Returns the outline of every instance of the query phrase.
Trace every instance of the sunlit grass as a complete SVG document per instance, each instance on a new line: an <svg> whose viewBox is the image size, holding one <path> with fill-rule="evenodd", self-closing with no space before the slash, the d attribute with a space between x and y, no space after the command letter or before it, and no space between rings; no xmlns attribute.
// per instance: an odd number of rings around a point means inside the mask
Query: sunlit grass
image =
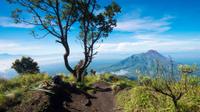
<svg viewBox="0 0 200 112"><path fill-rule="evenodd" d="M145 80L141 79L144 84L141 85L140 83L138 86L134 86L131 90L123 91L119 92L116 96L117 106L117 108L122 110L125 112L175 112L175 108L174 106L171 98L165 95L164 95L151 90L153 89L145 84L149 83L150 78L145 78ZM200 110L200 87L199 83L200 81L198 77L194 78L195 77L189 77L189 85L190 87L188 91L178 102L179 107L181 112L199 112ZM178 83L176 83L173 85L170 86L174 86L175 89L180 88L184 85L182 85ZM151 80L152 82L150 83L154 83L155 80ZM155 82L158 83L160 82Z"/></svg>
<svg viewBox="0 0 200 112"><path fill-rule="evenodd" d="M21 75L9 80L4 79L0 79L0 109L4 107L6 103L7 104L10 103L10 104L19 101L23 93L27 91L31 90L31 88L38 86L42 81L46 81L51 79L50 78L47 74L28 74L24 75Z"/></svg>
<svg viewBox="0 0 200 112"><path fill-rule="evenodd" d="M120 91L115 94L116 95L116 99L117 109L119 109L125 112L174 112L175 110L173 103L170 97L160 94L151 90L153 89L148 86L149 83L153 84L155 80L154 80L149 77L144 77L134 81L129 79L125 77L114 76L108 73L107 74L95 75L88 75L84 78L84 82L81 84L76 84L80 87L79 88L84 90L87 87L92 87L93 84L99 82L103 82L108 83L113 90L115 90L115 88L120 88ZM51 77L49 75L45 74L28 74L26 75L18 76L12 79L8 80L4 79L0 79L0 111L2 109L1 108L5 108L7 104L11 103L15 103L21 100L24 93L31 90L32 88L36 87L40 84L45 81L51 81ZM191 89L178 101L178 103L180 107L182 112L198 112L200 109L200 78L192 76L193 77L189 77L189 85ZM71 84L76 83L76 81L72 75L70 75L60 74L64 82L71 83ZM170 86L173 86L177 89L183 85L174 83L176 84ZM94 90L90 89L91 90L87 90L88 93L92 94ZM158 82L155 83L159 83L159 80ZM162 85L162 80L161 83Z"/></svg>

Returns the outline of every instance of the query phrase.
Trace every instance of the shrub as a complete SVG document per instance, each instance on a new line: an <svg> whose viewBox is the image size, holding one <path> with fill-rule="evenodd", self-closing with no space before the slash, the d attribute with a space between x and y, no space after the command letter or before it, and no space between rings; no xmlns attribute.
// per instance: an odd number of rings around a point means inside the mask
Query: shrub
<svg viewBox="0 0 200 112"><path fill-rule="evenodd" d="M189 82L188 83L193 86L199 86L200 84L200 77L198 76L189 76L188 79Z"/></svg>
<svg viewBox="0 0 200 112"><path fill-rule="evenodd" d="M101 80L100 75L87 75L84 80L84 83L88 86L89 86L95 83L100 81Z"/></svg>
<svg viewBox="0 0 200 112"><path fill-rule="evenodd" d="M199 112L200 110L200 98L199 93L200 95L200 86L196 86L194 87L187 92L179 102L180 108L182 112Z"/></svg>
<svg viewBox="0 0 200 112"><path fill-rule="evenodd" d="M132 90L125 90L121 91L116 95L116 99L118 108L125 112L136 112L140 111L145 112L175 112L178 110L177 109L174 105L172 98L168 96L155 91L153 89L151 86L142 85L138 85L136 86L132 86ZM200 108L200 95L199 97L200 91L200 85L196 84L196 83L198 79L194 79L194 77L190 78L189 76L189 81L187 85L187 86L191 88L192 89L188 89L186 93L179 99L178 104L179 108L178 112L199 112ZM166 84L162 84L166 81L161 78L154 79L150 78L152 85L156 85L158 87L163 91L169 92L171 91L166 90ZM174 82L176 83L170 83L170 88L171 88L174 95L179 94L180 91L185 88L183 84L178 82ZM194 83L189 83L190 82L195 82L195 86Z"/></svg>
<svg viewBox="0 0 200 112"><path fill-rule="evenodd" d="M125 112L155 112L160 111L173 112L173 104L169 98L164 96L165 95L158 94L152 91L149 91L149 88L142 86L138 86L128 91L123 91L118 93L116 97L118 108L120 108Z"/></svg>
<svg viewBox="0 0 200 112"><path fill-rule="evenodd" d="M143 75L141 75L138 77L138 81L139 85L141 85L146 86L151 85L152 81L151 82L151 77Z"/></svg>
<svg viewBox="0 0 200 112"><path fill-rule="evenodd" d="M28 57L22 57L20 60L18 59L13 63L12 68L16 70L19 74L25 74L29 73L32 74L39 73L40 72L39 67L36 61L35 63L34 60L32 58Z"/></svg>

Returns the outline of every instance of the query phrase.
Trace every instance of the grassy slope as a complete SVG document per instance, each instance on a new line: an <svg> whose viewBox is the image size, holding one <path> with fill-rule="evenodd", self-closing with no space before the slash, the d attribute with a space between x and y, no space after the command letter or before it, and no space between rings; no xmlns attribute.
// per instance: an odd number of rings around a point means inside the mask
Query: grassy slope
<svg viewBox="0 0 200 112"><path fill-rule="evenodd" d="M28 75L18 76L12 79L8 80L4 79L0 79L0 111L3 111L13 105L20 103L20 102L23 98L22 99L23 94L24 94L28 91L29 91L33 88L39 85L42 81L46 81L50 80L50 77L46 74L26 74Z"/></svg>
<svg viewBox="0 0 200 112"><path fill-rule="evenodd" d="M113 76L109 74L106 74L102 75L98 75L94 76L88 75L85 79L85 80L84 84L79 84L78 88L83 89L86 87L90 86L94 83L99 81L103 81L109 83L114 91L118 89L115 88L121 88L119 89L128 88L130 89L125 89L121 91L116 94L117 108L123 111L128 112L138 111L139 112L155 112L159 111L166 112L172 112L174 111L174 107L172 102L170 98L155 92L149 90L149 88L150 87L139 84L138 85L138 81L132 81L125 78L120 77L120 78ZM8 108L9 105L14 105L26 98L22 97L25 93L33 88L38 86L41 82L46 81L50 81L50 77L48 75L42 74L35 74L31 75L29 74L22 76L18 76L10 80L6 80L2 79L0 81L0 111L4 109ZM179 102L179 104L183 111L198 112L200 109L200 86L199 84L190 89L189 91ZM71 76L67 77L63 75L63 80L67 82L73 83L74 81L73 77ZM199 79L193 78L196 82L200 81ZM92 90L88 90L89 94Z"/></svg>

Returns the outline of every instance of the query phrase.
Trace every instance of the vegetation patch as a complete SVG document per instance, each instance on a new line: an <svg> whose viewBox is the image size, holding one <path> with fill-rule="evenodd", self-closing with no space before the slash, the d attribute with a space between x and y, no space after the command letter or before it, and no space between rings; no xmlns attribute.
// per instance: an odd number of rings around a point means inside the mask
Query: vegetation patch
<svg viewBox="0 0 200 112"><path fill-rule="evenodd" d="M151 87L144 85L137 85L130 90L126 90L119 92L116 96L117 105L117 109L119 109L125 112L149 112L176 112L176 108L175 108L171 98L167 96L154 91ZM200 108L200 96L199 98L200 90L200 85L196 85L196 82L194 86L190 84L189 86L192 86L188 91L187 93L183 95L181 99L178 101L178 105L180 109L179 111L184 112L199 112ZM171 85L175 88L179 88L183 85L180 85L176 83L177 84Z"/></svg>
<svg viewBox="0 0 200 112"><path fill-rule="evenodd" d="M41 82L50 80L50 77L46 74L23 74L25 75L20 75L12 79L8 80L4 79L0 79L0 110L3 111L4 111L13 106L14 106L22 101L23 97L21 96L24 96L25 92L30 91L35 87L40 86L38 85L42 83Z"/></svg>

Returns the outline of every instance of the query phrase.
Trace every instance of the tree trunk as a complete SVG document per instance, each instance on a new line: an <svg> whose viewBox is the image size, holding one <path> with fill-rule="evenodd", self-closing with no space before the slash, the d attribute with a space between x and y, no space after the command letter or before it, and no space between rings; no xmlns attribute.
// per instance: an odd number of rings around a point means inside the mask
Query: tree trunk
<svg viewBox="0 0 200 112"><path fill-rule="evenodd" d="M173 98L172 97L175 108L175 110L176 112L180 112L178 104L178 100L175 99L177 98Z"/></svg>
<svg viewBox="0 0 200 112"><path fill-rule="evenodd" d="M73 70L69 64L68 60L68 56L66 52L64 55L64 63L66 68L69 72L73 74L74 77L76 77L74 74L75 71Z"/></svg>
<svg viewBox="0 0 200 112"><path fill-rule="evenodd" d="M74 70L73 75L76 80L76 82L82 82L82 73L83 73L79 65L80 64L76 65Z"/></svg>
<svg viewBox="0 0 200 112"><path fill-rule="evenodd" d="M75 74L77 75L76 81L78 82L82 82L81 74L79 73Z"/></svg>
<svg viewBox="0 0 200 112"><path fill-rule="evenodd" d="M79 73L74 72L73 75L76 80L76 82L82 82L83 80L82 76L83 77L82 75L83 74L79 72Z"/></svg>
<svg viewBox="0 0 200 112"><path fill-rule="evenodd" d="M68 61L68 56L66 52L64 55L64 60L65 66L67 69L73 76L76 80L76 82L82 82L84 80L84 76L87 74L86 70L87 69L83 67L84 63L81 61L76 65L74 69L72 69Z"/></svg>

